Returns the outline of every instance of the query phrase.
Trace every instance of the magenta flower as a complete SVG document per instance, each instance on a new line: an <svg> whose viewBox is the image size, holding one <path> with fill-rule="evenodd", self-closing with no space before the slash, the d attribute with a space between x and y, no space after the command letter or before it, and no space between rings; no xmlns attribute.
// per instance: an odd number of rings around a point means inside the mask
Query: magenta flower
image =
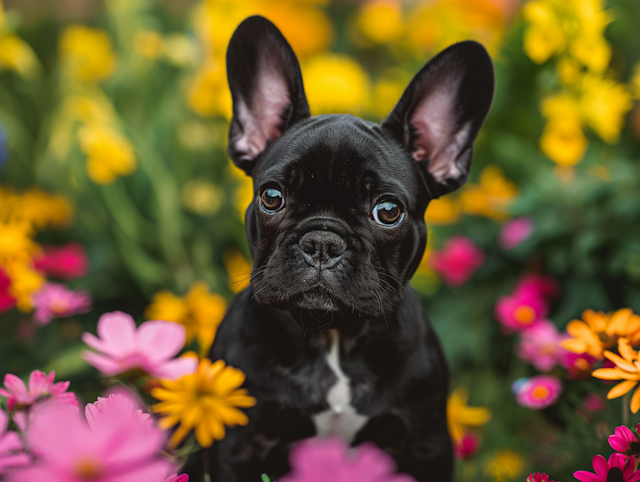
<svg viewBox="0 0 640 482"><path fill-rule="evenodd" d="M40 325L44 325L50 322L54 318L68 317L76 314L85 313L91 310L91 297L87 291L73 291L60 284L48 282L33 297L33 302L36 310L34 317L35 322Z"/></svg>
<svg viewBox="0 0 640 482"><path fill-rule="evenodd" d="M352 454L343 440L338 438L315 438L305 440L299 443L291 450L289 458L292 471L278 480L280 482L415 482L414 478L406 474L394 474L395 462L391 457L371 443L365 443L358 446Z"/></svg>
<svg viewBox="0 0 640 482"><path fill-rule="evenodd" d="M29 389L20 378L12 374L6 374L4 378L4 385L5 389L0 389L0 395L6 397L7 408L10 412L24 410L41 401L54 401L75 407L77 407L78 403L73 392L67 392L70 382L66 381L63 382L53 383L56 372L52 371L47 375L39 370L35 370L30 374L29 381Z"/></svg>
<svg viewBox="0 0 640 482"><path fill-rule="evenodd" d="M595 393L590 393L585 396L582 402L581 408L589 414L600 412L606 408L606 404L602 397Z"/></svg>
<svg viewBox="0 0 640 482"><path fill-rule="evenodd" d="M634 471L635 465L635 460L631 457L626 457L618 453L614 453L609 457L608 461L601 455L595 455L592 462L595 473L587 471L580 471L574 472L574 477L582 482L635 482L640 480L640 471Z"/></svg>
<svg viewBox="0 0 640 482"><path fill-rule="evenodd" d="M20 466L28 465L31 461L29 456L23 453L21 443L17 433L11 431L7 431L9 418L5 412L0 411L0 476L5 473L8 469Z"/></svg>
<svg viewBox="0 0 640 482"><path fill-rule="evenodd" d="M549 481L549 477L546 473L542 473L538 472L536 473L532 473L527 476L526 481L527 482L556 482L554 481Z"/></svg>
<svg viewBox="0 0 640 482"><path fill-rule="evenodd" d="M462 236L453 236L447 241L443 250L439 252L434 251L429 259L429 262L433 270L441 274L445 282L451 286L459 286L467 282L473 275L478 268L483 264L485 257L484 252L473 243L469 238Z"/></svg>
<svg viewBox="0 0 640 482"><path fill-rule="evenodd" d="M579 379L588 379L593 371L598 360L590 354L586 353L578 354L571 352L565 350L564 354L559 359L561 366L567 370L567 378L572 380Z"/></svg>
<svg viewBox="0 0 640 482"><path fill-rule="evenodd" d="M511 333L530 329L538 323L547 313L547 305L543 298L536 296L527 291L517 292L517 290L514 294L500 297L497 301L494 312L494 316L498 322L502 324L506 333Z"/></svg>
<svg viewBox="0 0 640 482"><path fill-rule="evenodd" d="M548 407L557 401L562 392L562 383L558 378L548 375L539 375L523 380L517 380L513 385L513 390L516 396L516 399L519 404L525 407L536 410Z"/></svg>
<svg viewBox="0 0 640 482"><path fill-rule="evenodd" d="M514 293L524 294L525 296L538 297L547 300L558 296L560 290L557 282L553 277L535 273L527 273L520 278L515 287Z"/></svg>
<svg viewBox="0 0 640 482"><path fill-rule="evenodd" d="M0 314L11 309L15 306L16 302L15 298L11 295L9 291L11 283L10 279L1 267L0 270Z"/></svg>
<svg viewBox="0 0 640 482"><path fill-rule="evenodd" d="M530 236L534 229L534 223L529 217L522 217L507 222L503 225L498 239L498 243L501 248L507 250L513 249Z"/></svg>
<svg viewBox="0 0 640 482"><path fill-rule="evenodd" d="M538 370L544 372L550 371L559 361L565 357L565 351L560 345L560 341L564 338L558 331L553 322L543 319L527 330L522 332L520 340L517 349L518 356L524 361L530 363Z"/></svg>
<svg viewBox="0 0 640 482"><path fill-rule="evenodd" d="M98 321L97 329L100 339L89 333L83 333L82 338L87 345L100 353L85 351L82 357L106 376L113 376L132 371L140 371L155 378L175 379L195 371L198 362L196 358L189 357L173 358L183 347L186 339L186 329L178 323L163 321L148 321L140 325L138 330L132 317L125 313L117 311L103 314Z"/></svg>
<svg viewBox="0 0 640 482"><path fill-rule="evenodd" d="M609 436L608 440L610 445L615 451L627 456L631 456L635 457L640 456L640 440L630 429L625 426L620 426L615 429L613 435ZM640 423L636 428L640 428Z"/></svg>
<svg viewBox="0 0 640 482"><path fill-rule="evenodd" d="M459 442L454 445L454 449L456 458L461 459L468 459L474 456L479 448L480 444L480 438L477 434L466 432L462 437Z"/></svg>
<svg viewBox="0 0 640 482"><path fill-rule="evenodd" d="M40 461L25 469L20 469L13 473L10 482L54 481L59 482L79 482L89 480L93 482L147 482L163 481L173 466L159 455L164 445L165 438L160 431L143 423L134 415L131 405L111 400L103 403L98 417L93 418L91 423L86 423L78 416L56 406L44 409L35 416L26 434L29 445L39 456Z"/></svg>
<svg viewBox="0 0 640 482"><path fill-rule="evenodd" d="M34 263L36 270L43 272L48 276L66 280L78 278L86 275L89 270L89 263L84 246L76 242L71 242L61 247L49 246L44 246L44 252L40 255L35 257Z"/></svg>

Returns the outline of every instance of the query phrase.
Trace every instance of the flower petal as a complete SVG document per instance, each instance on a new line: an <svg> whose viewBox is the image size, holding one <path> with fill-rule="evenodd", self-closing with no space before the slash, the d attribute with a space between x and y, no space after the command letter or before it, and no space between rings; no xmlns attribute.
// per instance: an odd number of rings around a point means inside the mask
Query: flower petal
<svg viewBox="0 0 640 482"><path fill-rule="evenodd" d="M640 408L640 387L635 391L630 403L630 406L632 413L636 414Z"/></svg>
<svg viewBox="0 0 640 482"><path fill-rule="evenodd" d="M638 371L634 365L623 358L609 351L604 351L604 356L608 359L614 363L620 368L628 372L634 372L634 373Z"/></svg>
<svg viewBox="0 0 640 482"><path fill-rule="evenodd" d="M105 349L105 353L117 356L124 356L134 351L136 326L134 319L129 315L119 311L103 314L98 321L97 330Z"/></svg>
<svg viewBox="0 0 640 482"><path fill-rule="evenodd" d="M618 384L609 391L607 395L607 399L611 399L619 397L627 393L637 385L638 381L631 381L627 380L622 382Z"/></svg>
<svg viewBox="0 0 640 482"><path fill-rule="evenodd" d="M609 467L607 461L604 457L600 455L595 455L592 461L592 464L595 471L600 477L606 478L608 473Z"/></svg>
<svg viewBox="0 0 640 482"><path fill-rule="evenodd" d="M137 347L139 351L151 360L166 360L175 356L183 348L186 338L186 330L184 326L174 322L168 321L147 321L140 326L136 334L137 340Z"/></svg>

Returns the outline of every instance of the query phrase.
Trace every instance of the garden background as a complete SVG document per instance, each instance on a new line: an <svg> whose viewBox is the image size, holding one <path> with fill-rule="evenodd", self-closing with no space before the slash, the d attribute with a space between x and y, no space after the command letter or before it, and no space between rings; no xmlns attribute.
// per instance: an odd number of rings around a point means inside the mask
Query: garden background
<svg viewBox="0 0 640 482"><path fill-rule="evenodd" d="M252 14L263 14L279 27L299 57L312 114L349 113L379 122L392 108L411 78L431 56L457 40L476 39L486 46L495 61L497 87L494 105L479 135L470 182L460 190L430 204L428 211L429 249L412 281L442 342L452 373L450 423L458 445L457 480L522 480L531 471L546 471L555 480L572 480L574 470L589 469L594 453L611 454L606 437L624 420L632 427L640 418L628 413L628 398L606 401L609 384L590 375L603 359L602 352L561 348L566 326L588 309L610 313L625 307L640 313L640 3L635 0L416 0L331 1L131 0L82 1L6 0L0 18L0 376L10 372L26 380L32 370L54 371L83 402L93 402L111 381L82 359L84 331L95 333L99 315L118 309L138 320L161 319L181 323L187 328L187 348L205 355L228 303L248 282L251 266L242 215L254 196L251 182L226 157L226 137L231 108L224 62L227 43L239 21ZM542 403L527 401L521 390L527 378L542 373L555 377ZM542 288L533 302L519 288L534 276Z"/></svg>

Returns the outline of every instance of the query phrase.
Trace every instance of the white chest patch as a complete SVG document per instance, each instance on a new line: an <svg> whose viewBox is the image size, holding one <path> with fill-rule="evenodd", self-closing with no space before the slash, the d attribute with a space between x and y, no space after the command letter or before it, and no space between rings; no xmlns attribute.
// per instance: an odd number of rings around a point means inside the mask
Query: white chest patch
<svg viewBox="0 0 640 482"><path fill-rule="evenodd" d="M313 419L318 436L339 435L349 442L353 441L355 435L367 421L368 417L358 414L351 404L350 380L341 369L339 359L339 336L337 330L330 330L332 341L331 349L327 355L327 363L337 378L337 383L328 391L327 400L330 409L314 416Z"/></svg>

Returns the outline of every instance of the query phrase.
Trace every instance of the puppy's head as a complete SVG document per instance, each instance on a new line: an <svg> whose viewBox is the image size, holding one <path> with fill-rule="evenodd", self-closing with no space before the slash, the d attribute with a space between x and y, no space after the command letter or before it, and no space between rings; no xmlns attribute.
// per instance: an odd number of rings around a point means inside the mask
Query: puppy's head
<svg viewBox="0 0 640 482"><path fill-rule="evenodd" d="M389 315L399 306L405 285L419 264L426 245L424 213L429 201L460 187L468 178L474 141L493 99L494 78L491 60L481 44L469 41L458 43L441 52L418 72L387 119L380 126L348 115L310 116L298 60L284 37L270 21L258 16L246 19L233 34L227 53L227 70L233 101L233 118L230 126L228 152L234 163L253 177L255 197L246 212L247 233L255 265L251 282L256 301L265 306L333 316L376 318Z"/></svg>

